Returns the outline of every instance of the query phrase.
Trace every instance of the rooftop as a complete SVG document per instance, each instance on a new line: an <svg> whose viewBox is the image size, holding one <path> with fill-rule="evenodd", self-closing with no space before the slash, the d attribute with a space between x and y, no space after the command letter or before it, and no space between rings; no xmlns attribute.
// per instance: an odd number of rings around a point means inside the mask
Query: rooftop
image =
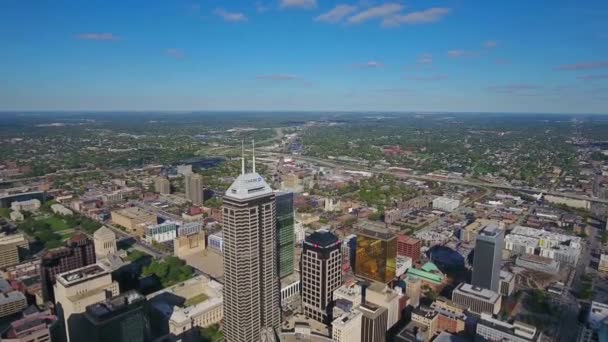
<svg viewBox="0 0 608 342"><path fill-rule="evenodd" d="M63 284L64 286L68 286L77 283L90 279L99 277L110 273L99 264L93 264L81 268L66 272L57 275L57 280Z"/></svg>
<svg viewBox="0 0 608 342"><path fill-rule="evenodd" d="M361 221L356 224L357 228L356 233L358 235L362 235L367 237L385 240L390 240L395 238L395 234L394 234L387 228L385 224L368 221Z"/></svg>
<svg viewBox="0 0 608 342"><path fill-rule="evenodd" d="M264 178L257 173L253 172L239 175L229 188L225 192L226 197L240 200L254 198L271 194L273 193L272 188L265 182Z"/></svg>
<svg viewBox="0 0 608 342"><path fill-rule="evenodd" d="M487 302L496 303L500 298L500 294L490 290L479 287L474 286L470 284L464 283L459 284L454 291L454 293L460 293L465 295L470 296L476 297Z"/></svg>
<svg viewBox="0 0 608 342"><path fill-rule="evenodd" d="M310 235L305 239L305 243L316 248L321 247L319 248L324 248L331 247L341 242L334 234L326 230L322 229L316 231Z"/></svg>
<svg viewBox="0 0 608 342"><path fill-rule="evenodd" d="M135 291L129 291L117 296L106 300L102 302L90 305L86 309L86 311L89 316L100 321L110 318L128 309L133 304L145 301L145 297L137 292Z"/></svg>

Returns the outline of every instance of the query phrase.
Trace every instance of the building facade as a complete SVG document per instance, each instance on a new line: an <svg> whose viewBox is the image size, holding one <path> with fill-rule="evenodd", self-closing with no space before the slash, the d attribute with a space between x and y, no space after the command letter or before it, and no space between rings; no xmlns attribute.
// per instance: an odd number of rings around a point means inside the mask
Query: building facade
<svg viewBox="0 0 608 342"><path fill-rule="evenodd" d="M422 245L420 240L404 235L400 234L397 237L397 255L410 257L412 259L412 263L417 263L420 259L421 253L421 249Z"/></svg>
<svg viewBox="0 0 608 342"><path fill-rule="evenodd" d="M203 203L203 191L202 176L198 174L186 174L184 177L184 185L186 198L196 205L199 205Z"/></svg>
<svg viewBox="0 0 608 342"><path fill-rule="evenodd" d="M117 251L116 237L114 232L110 229L104 226L95 231L93 235L94 239L94 243L95 253L97 259L101 259L106 257L110 254L115 254Z"/></svg>
<svg viewBox="0 0 608 342"><path fill-rule="evenodd" d="M277 232L277 239L279 275L280 279L293 273L294 269L294 261L295 237L294 226L295 222L294 213L294 194L290 192L288 193L276 193L276 210L277 220L276 224Z"/></svg>
<svg viewBox="0 0 608 342"><path fill-rule="evenodd" d="M170 194L170 181L165 177L156 177L154 181L155 192L159 193L160 194Z"/></svg>
<svg viewBox="0 0 608 342"><path fill-rule="evenodd" d="M477 325L475 341L498 341L521 342L536 342L542 340L542 334L536 327L517 321L510 323L493 318L491 315L483 313L480 320Z"/></svg>
<svg viewBox="0 0 608 342"><path fill-rule="evenodd" d="M471 284L462 283L453 290L452 297L452 301L459 305L468 309L468 310L478 314L484 313L488 313L496 315L500 312L501 306L501 298L500 294L490 290L470 285Z"/></svg>
<svg viewBox="0 0 608 342"><path fill-rule="evenodd" d="M361 342L362 318L362 313L357 309L351 310L353 311L343 313L341 316L336 318L332 323L332 341L339 342Z"/></svg>
<svg viewBox="0 0 608 342"><path fill-rule="evenodd" d="M56 275L65 272L96 263L94 243L83 234L79 234L74 236L67 242L65 247L56 248L48 251L42 256L41 260L40 271L42 287L42 292L44 300L48 300L53 301L55 297L53 287L56 282Z"/></svg>
<svg viewBox="0 0 608 342"><path fill-rule="evenodd" d="M328 231L323 230L319 230L308 236L304 241L300 269L302 289L302 303L305 315L320 322L328 324L332 321L332 310L333 292L341 286L342 282L342 276L341 267L342 263L340 246L341 242L335 235Z"/></svg>
<svg viewBox="0 0 608 342"><path fill-rule="evenodd" d="M515 287L515 275L512 273L505 271L501 270L500 275L500 284L499 291L502 296L509 296L514 293Z"/></svg>
<svg viewBox="0 0 608 342"><path fill-rule="evenodd" d="M242 173L226 191L222 208L224 225L224 335L227 342L247 342L259 340L264 328L279 329L280 323L279 282L276 251L276 212L275 195L270 187L259 174L255 173L255 161L252 173L246 173L243 160Z"/></svg>
<svg viewBox="0 0 608 342"><path fill-rule="evenodd" d="M496 225L488 225L477 235L474 256L472 285L498 292L500 283L500 272L502 264L502 252L504 244L504 231Z"/></svg>
<svg viewBox="0 0 608 342"><path fill-rule="evenodd" d="M54 289L58 316L62 318L66 333L67 341L79 341L76 337L76 331L74 328L80 327L83 322L83 314L87 306L97 303L118 295L119 291L118 283L112 280L111 272L103 267L99 264L94 264L56 275L57 280Z"/></svg>
<svg viewBox="0 0 608 342"><path fill-rule="evenodd" d="M385 228L379 227L366 226L360 228L357 232L357 249L355 263L355 274L366 279L387 283L394 279L396 272L396 236Z"/></svg>
<svg viewBox="0 0 608 342"><path fill-rule="evenodd" d="M1 269L18 264L23 257L25 253L29 250L29 244L27 239L21 234L14 234L10 235L0 236L0 267Z"/></svg>
<svg viewBox="0 0 608 342"><path fill-rule="evenodd" d="M387 309L383 307L368 303L364 303L358 307L362 314L361 329L361 342L382 342L386 341Z"/></svg>
<svg viewBox="0 0 608 342"><path fill-rule="evenodd" d="M73 327L73 341L100 342L110 341L115 342L145 342L151 340L151 335L148 308L146 298L133 290L98 303L87 306L83 318L78 325Z"/></svg>

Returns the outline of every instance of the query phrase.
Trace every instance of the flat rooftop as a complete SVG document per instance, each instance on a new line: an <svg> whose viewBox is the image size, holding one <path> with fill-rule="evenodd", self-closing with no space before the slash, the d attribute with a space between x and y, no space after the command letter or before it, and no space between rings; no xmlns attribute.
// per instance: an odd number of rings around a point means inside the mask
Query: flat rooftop
<svg viewBox="0 0 608 342"><path fill-rule="evenodd" d="M367 237L379 239L384 240L390 240L395 238L395 234L394 234L383 224L370 221L361 221L355 226L357 227L356 234L359 235L363 235Z"/></svg>
<svg viewBox="0 0 608 342"><path fill-rule="evenodd" d="M324 248L330 247L341 241L332 233L327 230L318 230L313 233L305 238L305 243L312 246Z"/></svg>
<svg viewBox="0 0 608 342"><path fill-rule="evenodd" d="M94 278L109 274L109 271L105 269L99 264L95 264L87 266L81 268L66 272L57 275L57 280L66 286L69 285L81 282L82 281Z"/></svg>
<svg viewBox="0 0 608 342"><path fill-rule="evenodd" d="M135 291L129 291L117 296L106 300L102 302L90 305L86 309L87 314L98 320L103 320L111 317L129 308L131 305L145 300L144 296Z"/></svg>
<svg viewBox="0 0 608 342"><path fill-rule="evenodd" d="M454 293L460 293L468 296L475 297L481 300L492 303L496 303L500 299L500 295L493 291L479 287L474 286L470 284L463 283L458 285L454 291Z"/></svg>

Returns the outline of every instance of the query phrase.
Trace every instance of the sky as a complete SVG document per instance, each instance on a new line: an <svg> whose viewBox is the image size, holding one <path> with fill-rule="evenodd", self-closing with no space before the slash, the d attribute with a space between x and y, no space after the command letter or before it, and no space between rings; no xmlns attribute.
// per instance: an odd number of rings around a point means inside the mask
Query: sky
<svg viewBox="0 0 608 342"><path fill-rule="evenodd" d="M163 111L226 110L483 112L608 113L608 1L514 0L505 1L439 0L382 1L378 0L331 1L327 0L199 0L100 1L94 0L0 0L0 110L156 110Z"/></svg>

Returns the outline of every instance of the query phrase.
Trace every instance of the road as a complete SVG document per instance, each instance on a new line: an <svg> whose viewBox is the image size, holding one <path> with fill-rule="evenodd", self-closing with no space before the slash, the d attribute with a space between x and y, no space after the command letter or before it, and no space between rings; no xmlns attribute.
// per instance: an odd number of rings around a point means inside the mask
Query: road
<svg viewBox="0 0 608 342"><path fill-rule="evenodd" d="M439 182L476 187L484 187L519 191L534 194L540 193L573 199L584 200L597 203L608 204L608 200L595 197L560 192L551 190L527 187L520 187L502 184L491 183L468 179L446 179L423 175L419 175L391 172L393 171L380 171L358 165L339 162L333 160L297 155L291 155L290 158L309 162L324 166L335 167L347 167L353 170L362 171L379 174L387 174L406 179L414 179L418 180ZM263 152L263 154L278 156L284 155L283 153L267 152Z"/></svg>
<svg viewBox="0 0 608 342"><path fill-rule="evenodd" d="M117 227L109 223L104 223L104 225L113 231L116 235L118 241L128 239L133 239L135 242L132 247L150 255L157 259L166 257L170 254L159 250L141 241Z"/></svg>

